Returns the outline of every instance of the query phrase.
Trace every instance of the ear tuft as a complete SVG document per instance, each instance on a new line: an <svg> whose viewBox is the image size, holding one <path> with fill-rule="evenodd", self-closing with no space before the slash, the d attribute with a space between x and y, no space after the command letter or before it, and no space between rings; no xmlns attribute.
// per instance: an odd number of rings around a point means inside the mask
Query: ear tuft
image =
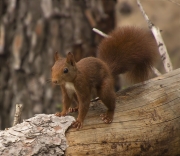
<svg viewBox="0 0 180 156"><path fill-rule="evenodd" d="M71 66L75 66L75 61L73 53L69 52L68 53L66 59L66 61L67 63L73 65Z"/></svg>
<svg viewBox="0 0 180 156"><path fill-rule="evenodd" d="M55 52L54 57L54 58L56 62L60 57L58 53L59 52Z"/></svg>
<svg viewBox="0 0 180 156"><path fill-rule="evenodd" d="M72 57L74 57L73 53L72 52L68 52L67 56L68 55Z"/></svg>

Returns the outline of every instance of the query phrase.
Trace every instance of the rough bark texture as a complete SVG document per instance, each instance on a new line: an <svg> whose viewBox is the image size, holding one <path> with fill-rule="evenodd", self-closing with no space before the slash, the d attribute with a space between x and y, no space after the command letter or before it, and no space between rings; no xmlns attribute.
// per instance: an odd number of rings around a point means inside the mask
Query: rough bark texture
<svg viewBox="0 0 180 156"><path fill-rule="evenodd" d="M117 93L116 108L114 119L112 124L103 124L99 116L102 113L107 109L100 103L91 107L85 120L83 129L78 131L70 129L66 134L69 145L66 151L66 156L95 155L110 155L117 156L121 155L126 156L171 156L175 156L180 155L180 84L180 69L178 69L169 73L148 81L143 84L138 84Z"/></svg>
<svg viewBox="0 0 180 156"><path fill-rule="evenodd" d="M5 130L6 131L0 131L0 155L3 156L36 156L41 156L45 155L52 156L58 156L63 155L66 148L68 147L67 142L65 136L65 132L67 129L75 119L71 116L62 117L60 118L53 115L38 114L34 117L24 121L24 122L13 127Z"/></svg>
<svg viewBox="0 0 180 156"><path fill-rule="evenodd" d="M0 0L0 129L3 129L12 125L12 121L15 110L15 104L20 103L24 104L22 118L28 118L38 113L54 113L57 107L61 107L61 97L59 87L54 87L54 89L50 83L47 83L51 76L51 67L53 64L53 54L57 51L64 56L67 52L72 51L75 55L77 60L84 56L95 55L96 51L96 46L98 42L97 36L92 32L92 28L90 22L85 13L88 9L88 15L92 15L95 22L95 25L105 32L112 30L114 26L114 9L115 1L107 1L105 6L100 0L93 0L89 1L81 0L6 0Z"/></svg>

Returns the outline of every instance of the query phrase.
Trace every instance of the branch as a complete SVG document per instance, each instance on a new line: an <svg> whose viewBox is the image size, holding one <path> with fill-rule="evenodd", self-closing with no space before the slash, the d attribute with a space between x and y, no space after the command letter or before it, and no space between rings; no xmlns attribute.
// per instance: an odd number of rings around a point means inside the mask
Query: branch
<svg viewBox="0 0 180 156"><path fill-rule="evenodd" d="M158 46L160 55L164 65L165 71L168 72L173 70L172 64L169 57L167 50L161 35L160 32L159 28L155 27L155 26L150 20L146 14L139 0L137 0L137 3L142 13L148 24L148 25L152 32L154 36Z"/></svg>

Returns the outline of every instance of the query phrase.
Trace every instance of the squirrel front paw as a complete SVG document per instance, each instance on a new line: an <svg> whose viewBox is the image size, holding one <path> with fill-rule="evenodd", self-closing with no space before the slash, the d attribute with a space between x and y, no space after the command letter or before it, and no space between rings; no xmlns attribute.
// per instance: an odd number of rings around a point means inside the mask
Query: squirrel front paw
<svg viewBox="0 0 180 156"><path fill-rule="evenodd" d="M113 119L113 115L111 115L107 113L108 114L102 114L99 116L103 118L101 119L105 122L104 123L108 124L112 123Z"/></svg>
<svg viewBox="0 0 180 156"><path fill-rule="evenodd" d="M78 107L73 107L75 108L70 107L68 111L70 113L77 112L78 111Z"/></svg>
<svg viewBox="0 0 180 156"><path fill-rule="evenodd" d="M56 116L61 117L62 116L66 116L67 113L60 112L56 112L55 115Z"/></svg>
<svg viewBox="0 0 180 156"><path fill-rule="evenodd" d="M83 126L83 122L82 122L77 119L77 120L72 123L72 127L77 129L78 130L82 128Z"/></svg>

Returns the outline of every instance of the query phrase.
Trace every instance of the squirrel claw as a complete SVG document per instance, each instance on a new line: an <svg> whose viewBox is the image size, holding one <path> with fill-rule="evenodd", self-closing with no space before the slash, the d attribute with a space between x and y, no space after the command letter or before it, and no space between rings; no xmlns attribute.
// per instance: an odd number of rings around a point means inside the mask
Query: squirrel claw
<svg viewBox="0 0 180 156"><path fill-rule="evenodd" d="M108 124L112 123L112 118L111 118L105 114L101 114L100 117L101 115L103 122L104 120L104 123Z"/></svg>
<svg viewBox="0 0 180 156"><path fill-rule="evenodd" d="M56 111L55 116L62 117L60 116L65 116L66 114L67 113L57 112Z"/></svg>
<svg viewBox="0 0 180 156"><path fill-rule="evenodd" d="M83 125L82 122L81 122L77 120L76 121L72 123L72 127L77 129L77 130L81 129Z"/></svg>
<svg viewBox="0 0 180 156"><path fill-rule="evenodd" d="M75 108L70 107L72 108L69 108L69 113L77 112L78 111L78 107L73 107Z"/></svg>

